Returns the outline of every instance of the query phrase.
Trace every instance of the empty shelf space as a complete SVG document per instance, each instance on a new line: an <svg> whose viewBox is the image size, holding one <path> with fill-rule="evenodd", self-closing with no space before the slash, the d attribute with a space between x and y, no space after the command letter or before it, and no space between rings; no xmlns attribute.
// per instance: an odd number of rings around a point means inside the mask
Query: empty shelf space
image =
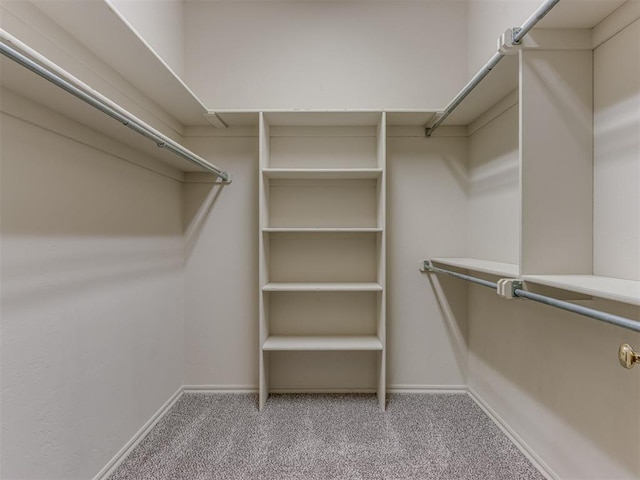
<svg viewBox="0 0 640 480"><path fill-rule="evenodd" d="M521 278L527 282L556 288L623 303L640 306L640 281L627 280L609 277L588 275L525 275Z"/></svg>
<svg viewBox="0 0 640 480"><path fill-rule="evenodd" d="M321 227L317 228L311 227L268 227L263 229L263 232L268 233L375 233L382 232L383 228L371 227Z"/></svg>
<svg viewBox="0 0 640 480"><path fill-rule="evenodd" d="M505 263L469 258L432 258L431 260L436 266L440 265L444 265L468 270L483 273L504 277L515 278L519 276L519 266L516 264Z"/></svg>
<svg viewBox="0 0 640 480"><path fill-rule="evenodd" d="M263 288L264 292L297 292L312 291L331 292L350 291L354 292L359 291L382 291L383 287L379 283L373 282L292 282L290 283L278 282L267 283Z"/></svg>
<svg viewBox="0 0 640 480"><path fill-rule="evenodd" d="M376 335L355 336L280 336L272 335L267 338L262 347L264 351L338 351L342 350L349 351L359 350L366 351L380 351L383 349L382 344Z"/></svg>
<svg viewBox="0 0 640 480"><path fill-rule="evenodd" d="M269 178L278 179L371 179L380 177L382 174L382 169L376 168L333 169L319 169L307 168L301 169L279 168L265 168L262 173Z"/></svg>

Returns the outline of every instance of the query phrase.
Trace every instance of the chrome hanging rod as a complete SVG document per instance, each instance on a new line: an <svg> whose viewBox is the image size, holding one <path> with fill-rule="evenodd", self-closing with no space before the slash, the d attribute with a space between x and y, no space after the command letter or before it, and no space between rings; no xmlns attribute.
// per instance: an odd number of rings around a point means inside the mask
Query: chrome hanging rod
<svg viewBox="0 0 640 480"><path fill-rule="evenodd" d="M527 291L521 288L522 283L519 281L514 281L513 296L527 299L584 316L607 323L631 330L636 332L640 332L640 322L632 319L615 315L546 296ZM429 261L425 261L423 270L430 273L442 274L451 276L471 282L497 291L498 283L488 281L475 277L436 267Z"/></svg>
<svg viewBox="0 0 640 480"><path fill-rule="evenodd" d="M152 141L159 147L163 148L180 157L217 176L225 182L230 182L232 176L187 149L135 117L121 107L92 89L75 77L50 61L29 47L23 44L3 30L0 30L0 53L21 65L62 89L118 121L132 130ZM47 69L10 46L8 42L18 45L31 56L43 61L51 70Z"/></svg>
<svg viewBox="0 0 640 480"><path fill-rule="evenodd" d="M462 89L445 108L444 111L438 114L435 121L429 126L425 126L425 136L430 137L433 133L458 106L482 81L500 61L506 55L498 50L491 58ZM514 44L518 44L527 33L561 0L546 0L524 23L521 27L517 27L513 29L513 36L512 40Z"/></svg>

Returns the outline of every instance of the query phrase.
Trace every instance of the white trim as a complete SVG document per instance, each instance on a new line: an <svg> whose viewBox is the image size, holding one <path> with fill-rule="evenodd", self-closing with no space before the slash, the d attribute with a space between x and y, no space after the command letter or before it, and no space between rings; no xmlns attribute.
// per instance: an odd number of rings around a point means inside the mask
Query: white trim
<svg viewBox="0 0 640 480"><path fill-rule="evenodd" d="M393 393L406 394L410 393L423 394L467 394L467 385L424 385L402 384L392 384L387 387L387 393Z"/></svg>
<svg viewBox="0 0 640 480"><path fill-rule="evenodd" d="M468 396L476 403L510 440L540 472L543 475L549 480L560 480L560 476L555 473L506 421L471 387L467 387Z"/></svg>
<svg viewBox="0 0 640 480"><path fill-rule="evenodd" d="M222 393L242 394L251 393L257 393L259 388L255 385L183 385L183 391L185 394L198 393L207 394Z"/></svg>
<svg viewBox="0 0 640 480"><path fill-rule="evenodd" d="M281 385L270 388L270 393L376 393L375 386L360 386L356 387L332 386L309 386ZM387 387L387 393L414 393L437 394L462 394L467 393L467 385L432 385L410 384L392 384ZM182 387L184 393L236 393L241 394L258 392L258 387L254 385L186 385Z"/></svg>
<svg viewBox="0 0 640 480"><path fill-rule="evenodd" d="M100 471L94 478L94 480L106 480L132 451L150 432L153 428L161 419L173 406L182 396L184 387L180 387L160 408L145 424L118 452Z"/></svg>

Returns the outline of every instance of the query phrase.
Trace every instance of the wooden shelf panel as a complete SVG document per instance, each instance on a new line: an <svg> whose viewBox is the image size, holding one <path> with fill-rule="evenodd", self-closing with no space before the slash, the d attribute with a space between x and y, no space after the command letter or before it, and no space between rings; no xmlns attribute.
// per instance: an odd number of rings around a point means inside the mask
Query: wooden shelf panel
<svg viewBox="0 0 640 480"><path fill-rule="evenodd" d="M311 292L315 291L324 292L351 292L382 291L383 287L379 283L373 282L319 282L313 283L309 282L281 283L272 282L267 284L263 287L263 291L268 292Z"/></svg>
<svg viewBox="0 0 640 480"><path fill-rule="evenodd" d="M276 179L372 179L379 178L382 174L382 169L377 168L339 169L299 169L277 168L266 168L262 170L264 175L269 178Z"/></svg>
<svg viewBox="0 0 640 480"><path fill-rule="evenodd" d="M378 233L383 231L383 228L373 227L324 227L320 228L310 227L269 227L267 228L263 228L263 232L268 233Z"/></svg>
<svg viewBox="0 0 640 480"><path fill-rule="evenodd" d="M383 347L381 342L375 335L355 336L280 336L272 335L267 338L262 347L263 351L382 351Z"/></svg>
<svg viewBox="0 0 640 480"><path fill-rule="evenodd" d="M521 278L527 282L543 285L601 298L618 302L640 306L640 281L627 280L609 277L586 275L525 275Z"/></svg>
<svg viewBox="0 0 640 480"><path fill-rule="evenodd" d="M509 278L517 278L519 275L519 266L516 264L505 263L469 258L432 258L431 261L436 264L444 265L468 270L483 273Z"/></svg>

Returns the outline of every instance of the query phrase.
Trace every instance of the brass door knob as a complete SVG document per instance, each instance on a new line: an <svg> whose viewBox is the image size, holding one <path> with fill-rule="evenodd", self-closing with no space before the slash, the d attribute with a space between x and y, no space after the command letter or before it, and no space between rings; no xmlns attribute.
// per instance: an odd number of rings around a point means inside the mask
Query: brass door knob
<svg viewBox="0 0 640 480"><path fill-rule="evenodd" d="M619 346L618 354L619 362L624 368L631 369L635 364L640 363L640 355L636 353L632 347L628 344L623 344Z"/></svg>

